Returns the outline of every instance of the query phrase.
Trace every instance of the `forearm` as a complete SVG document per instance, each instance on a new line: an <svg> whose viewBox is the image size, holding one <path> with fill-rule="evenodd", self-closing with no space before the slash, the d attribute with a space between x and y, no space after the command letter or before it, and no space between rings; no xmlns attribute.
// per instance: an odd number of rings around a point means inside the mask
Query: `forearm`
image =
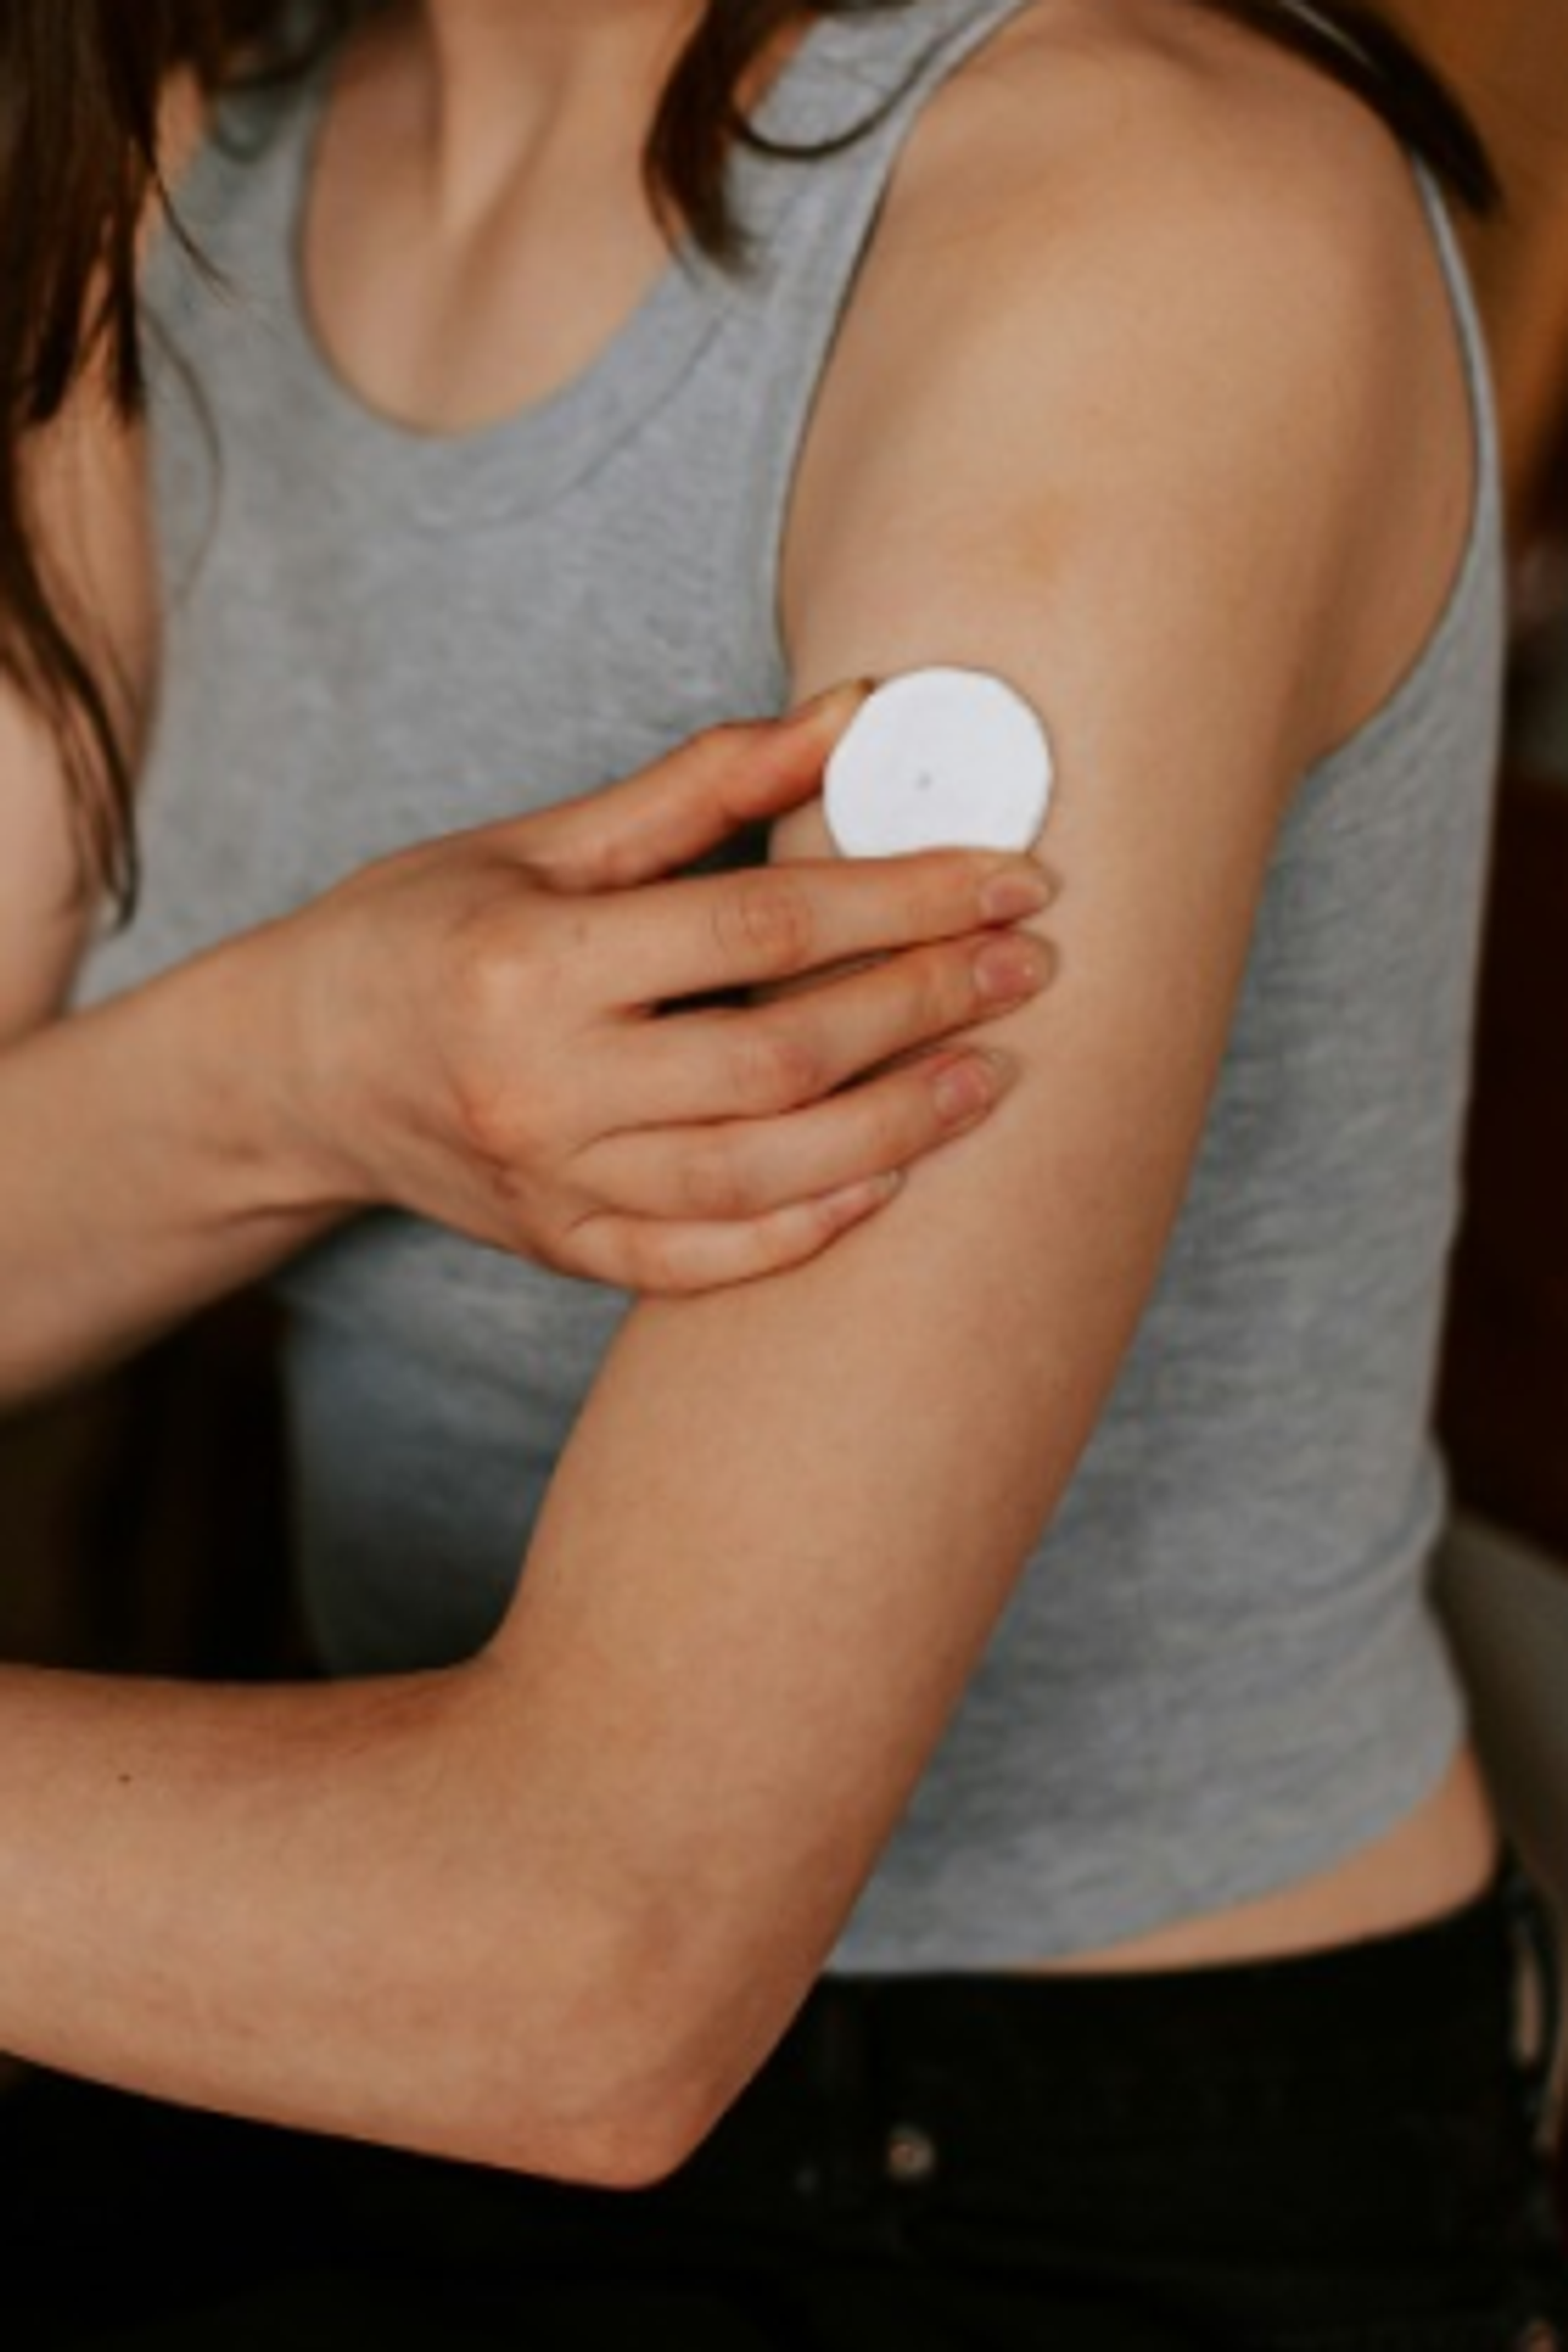
<svg viewBox="0 0 1568 2352"><path fill-rule="evenodd" d="M17 1671L0 1673L0 2049L154 2094L286 2124L536 2170L591 2174L606 2167L603 2083L630 2022L599 1988L630 1974L609 1958L612 1939L570 1887L564 1820L544 1836L527 1829L528 1809L497 1798L489 1670L482 1664L441 1674L324 1686L231 1689Z"/></svg>
<svg viewBox="0 0 1568 2352"><path fill-rule="evenodd" d="M250 1282L325 1230L342 1212L322 1197L290 1134L276 1078L268 980L270 940L259 932L207 955L125 997L45 1027L0 1055L0 1409L36 1396L126 1354L199 1307Z"/></svg>

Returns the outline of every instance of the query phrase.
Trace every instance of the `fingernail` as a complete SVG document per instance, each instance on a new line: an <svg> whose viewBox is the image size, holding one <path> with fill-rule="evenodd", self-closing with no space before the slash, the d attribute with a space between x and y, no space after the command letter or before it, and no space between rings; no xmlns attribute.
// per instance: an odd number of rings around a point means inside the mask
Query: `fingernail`
<svg viewBox="0 0 1568 2352"><path fill-rule="evenodd" d="M998 1066L985 1057L970 1055L942 1069L933 1080L933 1096L938 1112L944 1123L951 1126L966 1124L990 1108L1001 1091L1001 1075Z"/></svg>
<svg viewBox="0 0 1568 2352"><path fill-rule="evenodd" d="M875 689L876 681L866 676L840 682L821 691L785 712L778 723L789 727L809 722L826 712L829 707L841 701L845 704L845 717Z"/></svg>
<svg viewBox="0 0 1568 2352"><path fill-rule="evenodd" d="M1016 920L1045 908L1056 895L1056 885L1040 867L1014 866L993 873L981 885L978 900L985 920L1006 922Z"/></svg>
<svg viewBox="0 0 1568 2352"><path fill-rule="evenodd" d="M1052 958L1044 944L1027 937L1014 935L989 941L976 952L972 966L979 996L994 1004L1020 1002L1043 988L1052 971Z"/></svg>

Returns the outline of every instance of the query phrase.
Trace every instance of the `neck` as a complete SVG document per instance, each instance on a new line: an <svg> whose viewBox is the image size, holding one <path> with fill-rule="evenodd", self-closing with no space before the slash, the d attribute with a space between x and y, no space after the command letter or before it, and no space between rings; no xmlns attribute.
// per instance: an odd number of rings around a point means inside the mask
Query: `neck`
<svg viewBox="0 0 1568 2352"><path fill-rule="evenodd" d="M573 145L636 154L674 60L702 13L703 0L414 0L412 16L403 18L419 123L438 181L462 204L462 190L479 196L565 132Z"/></svg>

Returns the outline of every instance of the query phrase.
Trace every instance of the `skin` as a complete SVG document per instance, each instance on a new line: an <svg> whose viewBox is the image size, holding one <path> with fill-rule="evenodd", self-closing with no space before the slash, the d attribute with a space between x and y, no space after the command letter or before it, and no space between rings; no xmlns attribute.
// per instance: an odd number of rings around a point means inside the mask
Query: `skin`
<svg viewBox="0 0 1568 2352"><path fill-rule="evenodd" d="M573 2178L631 2185L677 2164L761 2062L811 1981L935 1744L1037 1532L1069 1481L1153 1283L1213 1088L1271 847L1301 773L1384 699L1435 619L1465 534L1470 445L1451 322L1409 176L1381 129L1302 68L1165 7L1042 0L945 89L910 140L815 421L792 519L784 587L789 648L800 687L941 657L1001 669L1050 711L1063 764L1050 851L1069 884L1052 919L1061 980L1004 1024L1017 1082L964 1150L929 1155L880 1216L777 1277L638 1305L566 1449L503 1632L462 1669L339 1688L217 1690L14 1672L0 1679L0 2044L176 2097ZM473 316L464 350L434 332L443 272L493 258L598 290L559 351L614 324L650 249L639 225L584 219L575 270L542 257L574 216L549 193L625 126L580 65L624 34L629 61L653 12L621 5L514 9L433 0L344 96L321 155L308 256L316 314L344 374L379 405L441 429L548 389ZM1437 1913L1482 1883L1494 1834L1466 1760L1415 1819L1322 1880L1097 1958L1108 1966L1296 1947ZM348 263L383 215L346 197L386 153L377 122L424 86L440 128L390 213L378 279L388 303L416 187L428 190L426 256L411 257L397 319L346 295ZM823 847L809 809L779 830L781 864ZM512 88L539 100L517 112L513 176L499 164Z"/></svg>
<svg viewBox="0 0 1568 2352"><path fill-rule="evenodd" d="M0 1344L0 1400L27 1397L125 1352L185 1311L258 1275L358 1208L392 1202L564 1270L648 1291L700 1289L797 1262L889 1200L908 1160L978 1122L1006 1088L1008 1065L985 1052L920 1049L1028 997L1050 974L1048 948L1002 934L1011 915L1048 898L1049 881L1030 860L948 855L858 872L828 862L808 876L663 877L742 820L762 818L816 788L825 749L860 697L852 688L779 725L717 730L591 802L436 841L377 861L294 916L250 933L70 1022L38 1025L0 1056L0 1120L18 1147L0 1158L7 1323ZM816 981L789 1004L662 1014L666 1000L788 977ZM866 965L823 981L818 966Z"/></svg>
<svg viewBox="0 0 1568 2352"><path fill-rule="evenodd" d="M692 1292L798 1263L887 1203L911 1161L978 1124L1011 1082L1007 1056L961 1035L1046 985L1054 962L1047 944L1005 933L1054 888L1038 860L955 855L853 870L821 860L808 876L672 878L729 834L815 796L824 759L865 688L849 685L784 726L718 727L612 792L539 815L434 841L368 867L306 907L83 1016L58 1019L89 929L57 745L16 694L0 690L0 1132L15 1148L0 1152L0 1407L28 1400L114 1361L368 1205L399 1205L560 1269L643 1291ZM141 437L117 425L102 384L90 377L58 429L28 453L40 531L101 669L122 684L126 734L134 750L155 686L158 641ZM582 18L591 94L648 105L669 39L633 50L640 73L605 75L604 23ZM410 20L389 54L400 106L411 51L435 121L443 25ZM793 1007L732 1005L671 1019L667 1000L788 977L801 989ZM176 84L164 107L165 176L173 186L204 126L196 94ZM544 57L528 123L548 119L558 81Z"/></svg>
<svg viewBox="0 0 1568 2352"><path fill-rule="evenodd" d="M909 416L924 270L938 240L997 261L998 275L971 279L977 310L1005 299L1007 223L1029 218L1044 236L1066 201L1054 151L1069 148L1083 168L1069 177L1086 202L1102 203L1130 160L1104 133L1120 108L1160 170L1152 111L1170 112L1196 140L1232 140L1241 179L1271 138L1303 179L1300 216L1260 220L1261 238L1300 234L1303 272L1359 254L1370 305L1341 365L1358 368L1367 406L1333 417L1347 463L1365 466L1360 508L1345 538L1351 573L1316 634L1323 660L1320 708L1306 737L1312 759L1339 747L1384 704L1434 626L1461 558L1474 497L1473 425L1448 296L1403 161L1375 122L1256 40L1152 0L1130 6L1084 2L1027 10L928 108L894 187L891 232L874 246L805 452L784 557L783 622L796 679L808 688L845 648L875 670L932 657L962 659L966 639L946 607L926 613L892 592L928 572L916 512L871 469L879 414L899 399L911 434L906 461L944 466L954 500L985 512L986 481L955 477L955 459L982 461L984 435L963 432L958 416ZM1071 1966L1115 1970L1246 1958L1329 1944L1435 1916L1478 1890L1494 1868L1497 1831L1477 1756L1466 1746L1434 1795L1383 1837L1328 1870L1246 1903L1072 1957ZM1111 608L1126 601L1113 516L1106 511L1069 560L1059 504L1045 518L1071 601L1058 612L1029 608L1029 644L999 638L990 612L971 651L1025 679L1049 641L1051 708L1061 704L1077 630L1095 631L1084 702L1110 700ZM1180 450L1143 486L1103 400L1112 366L1078 380L1086 413L1059 420L1069 447L1117 449L1129 547L1147 541L1147 520L1190 468ZM1209 319L1212 415L1231 417L1231 368L1245 369L1267 312L1249 313L1231 223L1211 222L1216 261L1238 264L1237 316ZM1019 354L1016 373L995 416L1032 437L1041 386ZM1212 657L1204 711L1223 726L1244 639ZM995 203L948 211L972 154L985 153ZM1079 878L1066 799L1046 846L1071 882ZM1166 691L1179 708L1197 689L1174 641L1167 648ZM1168 328L1177 351L1206 331L1201 318L1183 335L1149 288L1152 339ZM806 811L780 829L793 851L815 852L825 836ZM1080 754L1079 771L1117 773L1117 747L1093 737ZM1152 230L1164 203L1152 176L1128 192L1148 209L1127 235ZM1051 924L1068 965L1076 959L1072 903ZM1011 260L1053 301L1033 244ZM1194 584L1222 624L1231 612L1218 582ZM1211 193L1245 218L1254 197L1221 183ZM1048 161L1032 127L1050 104L1054 154ZM1175 253L1168 291L1180 295L1195 266ZM1104 551L1101 608L1089 588L1095 551ZM1163 729L1150 723L1155 772L1168 761ZM1168 168L1191 178L1196 159L1178 144ZM1167 398L1158 356L1150 381ZM1162 669L1144 668L1152 701ZM1283 547L1298 527L1285 514Z"/></svg>

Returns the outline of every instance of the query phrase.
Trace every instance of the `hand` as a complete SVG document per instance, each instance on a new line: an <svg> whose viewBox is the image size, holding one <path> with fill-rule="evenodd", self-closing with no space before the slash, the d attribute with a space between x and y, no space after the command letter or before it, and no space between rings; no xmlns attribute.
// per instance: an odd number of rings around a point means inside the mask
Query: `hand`
<svg viewBox="0 0 1568 2352"><path fill-rule="evenodd" d="M286 921L287 1115L321 1191L338 1205L395 1204L567 1273L643 1291L702 1291L801 1262L891 1198L905 1165L985 1117L1009 1075L998 1054L933 1045L1027 1000L1050 976L1050 948L1008 927L1053 895L1034 860L974 852L699 874L681 871L742 826L764 821L817 791L827 751L858 704L858 689L839 689L783 721L713 728L624 782L540 813L434 841L373 863ZM768 984L769 1003L711 1001Z"/></svg>

